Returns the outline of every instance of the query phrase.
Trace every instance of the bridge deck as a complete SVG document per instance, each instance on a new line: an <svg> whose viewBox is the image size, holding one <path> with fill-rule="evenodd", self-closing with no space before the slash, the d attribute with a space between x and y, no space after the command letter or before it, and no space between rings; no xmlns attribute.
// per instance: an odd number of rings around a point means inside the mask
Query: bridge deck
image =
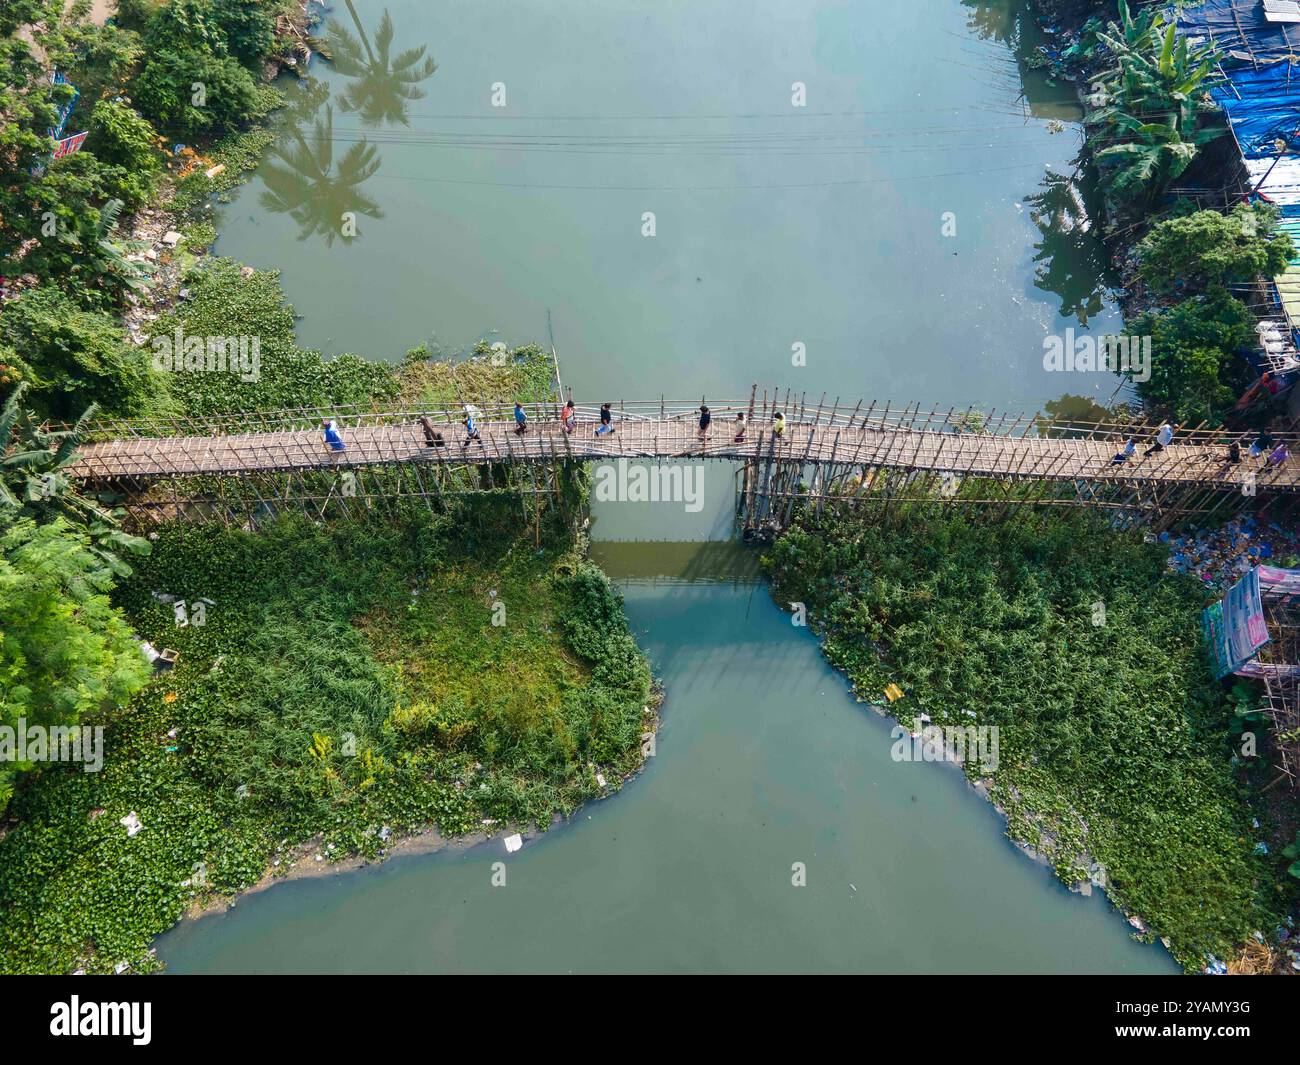
<svg viewBox="0 0 1300 1065"><path fill-rule="evenodd" d="M596 437L594 414L584 413L574 434L565 433L557 420L532 420L525 435L517 435L512 421L500 418L481 422L481 442L464 443L464 429L450 421L437 426L447 439L444 447L426 447L420 426L413 420L340 426L347 450L333 453L324 443L319 428L204 436L133 436L83 444L68 474L83 479L123 478L142 481L173 477L300 471L407 463L453 463L501 461L604 460L620 458L805 459L810 464L831 462L872 467L944 471L970 476L1021 479L1116 481L1234 487L1253 474L1260 489L1300 491L1300 456L1276 469L1266 469L1258 458L1231 467L1225 461L1225 447L1202 434L1188 437L1198 442L1174 444L1146 458L1141 454L1148 441L1141 439L1138 454L1124 466L1111 465L1119 445L1115 439L1067 439L1051 437L961 433L887 424L818 424L790 422L774 450L770 418L756 419L738 443L729 411L716 414L707 440L700 441L696 421L689 415L617 417L615 433Z"/></svg>

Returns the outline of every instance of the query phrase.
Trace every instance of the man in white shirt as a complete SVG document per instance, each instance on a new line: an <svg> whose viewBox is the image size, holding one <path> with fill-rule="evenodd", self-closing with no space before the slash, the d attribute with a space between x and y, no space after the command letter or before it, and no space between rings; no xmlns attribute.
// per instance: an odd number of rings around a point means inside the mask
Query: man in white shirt
<svg viewBox="0 0 1300 1065"><path fill-rule="evenodd" d="M1172 426L1168 422L1164 422L1158 429L1155 442L1144 452L1144 456L1148 456L1156 452L1162 451L1165 447L1171 443L1174 433Z"/></svg>

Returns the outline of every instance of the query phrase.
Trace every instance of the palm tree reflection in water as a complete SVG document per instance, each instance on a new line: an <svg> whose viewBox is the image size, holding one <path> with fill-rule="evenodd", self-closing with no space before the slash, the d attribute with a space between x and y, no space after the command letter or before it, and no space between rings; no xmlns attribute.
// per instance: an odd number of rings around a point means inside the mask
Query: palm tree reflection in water
<svg viewBox="0 0 1300 1065"><path fill-rule="evenodd" d="M381 161L378 151L367 139L344 129L338 131L338 142L348 145L336 162L336 132L328 85L313 79L292 97L285 113L286 125L261 172L265 188L259 199L268 211L290 215L299 226L298 240L321 236L330 247L336 239L350 245L361 237L359 218L383 219L382 208L362 191L363 184L378 171ZM437 66L425 53L425 45L405 50L394 57L390 54L395 32L387 9L371 42L358 18L352 2L346 2L358 35L339 25L330 26L329 41L333 66L351 82L336 98L344 112L356 114L367 127L396 122L409 126L406 105L427 95L415 84L433 75Z"/></svg>
<svg viewBox="0 0 1300 1065"><path fill-rule="evenodd" d="M356 38L340 24L331 25L329 40L335 69L353 82L338 98L344 112L355 113L366 126L379 126L387 122L410 125L406 110L408 103L427 96L417 83L430 78L437 68L433 59L425 55L426 45L408 49L391 58L390 52L395 33L389 13L384 11L372 45L358 19L351 0L346 1L357 31Z"/></svg>

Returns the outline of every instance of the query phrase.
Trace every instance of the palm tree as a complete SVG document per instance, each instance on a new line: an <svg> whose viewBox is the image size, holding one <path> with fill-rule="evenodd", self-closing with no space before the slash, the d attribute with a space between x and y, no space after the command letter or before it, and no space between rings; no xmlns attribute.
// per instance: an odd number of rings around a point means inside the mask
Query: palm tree
<svg viewBox="0 0 1300 1065"><path fill-rule="evenodd" d="M363 138L350 145L336 166L334 159L332 107L326 104L323 116L317 118L309 135L305 137L298 126L289 126L286 144L281 141L270 150L271 161L264 167L261 175L266 187L260 199L264 207L272 212L289 214L299 225L299 241L320 233L330 247L337 237L349 244L361 235L352 223L359 214L375 219L384 217L381 207L360 192L360 186L379 169L377 149Z"/></svg>
<svg viewBox="0 0 1300 1065"><path fill-rule="evenodd" d="M390 51L395 35L390 13L385 9L372 45L361 25L351 0L347 0L347 6L357 31L356 38L344 27L335 25L330 28L329 41L335 68L354 82L338 99L346 112L357 114L365 125L374 126L397 122L409 126L406 109L408 102L424 98L426 93L416 85L432 76L437 68L432 58L425 56L426 45L408 49L391 58Z"/></svg>

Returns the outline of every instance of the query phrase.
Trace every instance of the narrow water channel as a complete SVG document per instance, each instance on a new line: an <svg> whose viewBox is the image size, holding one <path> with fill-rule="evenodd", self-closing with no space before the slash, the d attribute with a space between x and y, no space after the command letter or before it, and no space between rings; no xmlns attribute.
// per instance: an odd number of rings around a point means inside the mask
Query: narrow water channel
<svg viewBox="0 0 1300 1065"><path fill-rule="evenodd" d="M339 3L335 21L372 35L386 6L403 47L425 42L440 66L395 119L367 126L357 115L312 113L334 129L338 149L367 140L381 164L364 190L378 208L349 245L270 207L259 176L224 210L218 252L282 270L304 342L391 359L432 335L445 352L462 351L477 338L548 342L548 315L567 378L585 400L748 392L750 381L836 394L1018 409L1069 392L1107 398L1115 378L1050 375L1041 370L1042 336L1067 328L1113 329L1117 321L1079 196L1057 185L1033 201L1049 169L1068 174L1077 144L1069 92L1027 68L1023 0L804 3L796 20L787 1L495 4ZM1164 950L1137 944L1103 897L1075 897L1006 841L1000 819L952 767L892 762L888 723L852 699L809 635L774 604L750 551L727 543L732 482L725 465L705 468L701 508L611 501L594 505L595 557L623 587L632 627L668 692L656 754L636 781L507 856L500 840L400 858L355 872L288 882L162 936L158 952L172 972L747 971L1049 972L1177 972ZM807 84L810 115L789 119L791 84ZM493 82L504 82L510 107L495 116L488 103ZM349 91L348 78L317 68L331 94ZM656 212L657 236L641 237L643 211ZM492 886L493 863L505 861L507 884ZM806 344L807 365L791 365L794 342ZM956 236L941 235L942 213L954 213ZM796 862L807 868L807 886L792 885Z"/></svg>
<svg viewBox="0 0 1300 1065"><path fill-rule="evenodd" d="M507 856L500 840L436 854L396 858L383 865L326 879L291 881L240 901L234 910L180 926L160 941L160 954L172 972L509 972L772 971L1011 972L1175 972L1178 968L1160 948L1138 945L1104 899L1073 896L1004 839L1000 819L952 767L891 761L889 725L856 702L822 660L813 637L793 626L752 574L753 554L725 545L636 545L598 548L597 557L622 584L633 629L669 691L655 758L630 786ZM492 887L493 863L506 862L506 884ZM793 863L805 864L807 886L792 886Z"/></svg>

